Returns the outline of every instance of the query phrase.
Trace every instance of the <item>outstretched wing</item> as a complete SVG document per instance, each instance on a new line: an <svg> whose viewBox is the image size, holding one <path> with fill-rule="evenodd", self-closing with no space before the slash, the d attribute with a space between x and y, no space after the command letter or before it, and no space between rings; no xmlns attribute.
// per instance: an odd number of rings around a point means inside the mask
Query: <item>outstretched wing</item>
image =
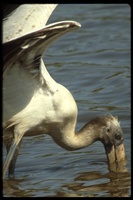
<svg viewBox="0 0 133 200"><path fill-rule="evenodd" d="M43 53L50 44L59 37L68 32L74 30L80 26L80 24L76 22L72 21L64 21L60 22L54 23L44 27L36 31L33 31L27 34L23 34L23 36L4 43L4 68L3 73L4 71L3 80L3 103L4 107L3 112L3 118L5 122L11 117L16 114L22 110L27 106L34 94L36 88L39 83L40 85L40 76L43 80L43 84L45 81L45 87L50 90L51 93L55 91L57 86L55 82L51 77L47 71L44 65L40 65L40 60ZM31 14L34 15L34 13Z"/></svg>
<svg viewBox="0 0 133 200"><path fill-rule="evenodd" d="M17 6L18 4L16 6L8 5L4 7L4 11L9 14L6 17L4 14L3 27L3 41L4 43L12 40L13 39L17 38L29 33L40 29L44 27L46 24L50 16L54 10L56 8L57 4L23 4L19 6ZM10 14L9 11L12 11Z"/></svg>
<svg viewBox="0 0 133 200"><path fill-rule="evenodd" d="M48 25L41 29L37 31L32 32L16 39L10 41L3 44L3 53L4 69L3 71L5 76L7 70L11 68L14 64L15 62L19 60L19 66L23 65L26 70L28 67L29 71L32 67L32 72L34 67L35 68L39 68L39 64L38 61L42 55L49 45L55 41L58 38L66 33L76 29L81 26L78 22L72 21L60 21L62 22L58 22ZM31 65L32 63L32 65L30 69L29 65Z"/></svg>

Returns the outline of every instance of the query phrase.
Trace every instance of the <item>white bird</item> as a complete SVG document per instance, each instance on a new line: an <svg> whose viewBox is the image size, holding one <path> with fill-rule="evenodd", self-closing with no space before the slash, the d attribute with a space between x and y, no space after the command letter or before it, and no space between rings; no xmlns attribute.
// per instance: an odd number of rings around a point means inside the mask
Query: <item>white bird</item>
<svg viewBox="0 0 133 200"><path fill-rule="evenodd" d="M7 155L3 169L3 178L5 178L7 172L9 169L9 176L14 176L15 165L21 142L23 136L30 136L42 134L49 134L58 145L67 150L74 150L86 147L98 140L104 144L108 159L113 145L116 147L123 142L123 133L117 118L111 115L106 115L93 118L79 131L75 132L78 112L76 103L72 95L65 87L58 83L51 77L46 68L42 59L42 55L43 53L51 43L64 34L80 27L81 26L78 22L72 21L64 21L58 22L45 26L46 22L57 5L52 4L25 4L18 7L3 20L3 37L4 59L3 82L3 140L7 150Z"/></svg>

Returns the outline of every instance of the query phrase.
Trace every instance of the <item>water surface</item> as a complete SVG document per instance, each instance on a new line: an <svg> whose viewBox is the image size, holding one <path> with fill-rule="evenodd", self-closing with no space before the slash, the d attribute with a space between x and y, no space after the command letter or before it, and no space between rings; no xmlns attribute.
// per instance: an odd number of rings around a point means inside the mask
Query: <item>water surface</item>
<svg viewBox="0 0 133 200"><path fill-rule="evenodd" d="M91 117L110 113L119 117L120 122L123 129L125 138L124 142L127 158L127 168L130 173L131 167L131 138L130 121L131 117L130 112L130 92L131 87L130 82L130 59L131 55L130 50L130 9L129 5L123 4L62 4L56 8L48 23L64 20L74 20L80 22L82 27L75 31L67 34L58 40L48 49L43 57L49 72L54 79L69 89L72 93L77 103L79 111L78 120L76 130L80 129ZM131 192L130 185L130 175L109 173L108 167L106 161L106 155L102 144L98 142L87 148L73 152L69 152L61 148L55 144L50 136L45 135L28 138L24 138L17 162L15 175L16 180L4 181L4 196L23 196L36 197L75 196L100 197L123 196L129 196ZM4 148L4 156L7 155Z"/></svg>

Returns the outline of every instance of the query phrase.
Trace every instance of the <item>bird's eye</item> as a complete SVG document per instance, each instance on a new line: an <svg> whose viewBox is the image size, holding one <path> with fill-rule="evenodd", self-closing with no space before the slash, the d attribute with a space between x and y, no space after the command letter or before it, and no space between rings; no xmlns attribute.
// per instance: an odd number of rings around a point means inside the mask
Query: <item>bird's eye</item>
<svg viewBox="0 0 133 200"><path fill-rule="evenodd" d="M117 133L115 136L115 139L120 140L121 139L121 135Z"/></svg>
<svg viewBox="0 0 133 200"><path fill-rule="evenodd" d="M107 129L107 133L110 133L110 129L108 127Z"/></svg>

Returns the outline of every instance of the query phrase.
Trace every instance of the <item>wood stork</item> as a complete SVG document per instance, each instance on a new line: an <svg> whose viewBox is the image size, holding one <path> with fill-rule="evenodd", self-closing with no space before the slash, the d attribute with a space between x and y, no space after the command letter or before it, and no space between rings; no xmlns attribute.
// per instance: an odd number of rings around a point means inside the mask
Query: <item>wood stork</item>
<svg viewBox="0 0 133 200"><path fill-rule="evenodd" d="M65 87L58 83L51 77L46 68L42 59L42 55L52 42L61 36L68 32L75 30L81 26L77 21L62 21L46 25L47 21L57 5L53 4L25 4L14 7L12 13L10 5L8 14L3 21L3 47L4 57L3 80L3 140L7 150L7 155L3 169L3 179L5 176L7 171L9 170L9 176L14 176L15 165L20 146L23 136L30 136L42 134L49 134L58 145L67 150L77 150L88 146L97 141L101 141L104 145L108 160L112 162L117 158L113 155L117 153L117 148L123 141L123 133L117 118L111 115L106 115L93 118L82 128L77 133L75 130L78 112L76 103L71 93Z"/></svg>

